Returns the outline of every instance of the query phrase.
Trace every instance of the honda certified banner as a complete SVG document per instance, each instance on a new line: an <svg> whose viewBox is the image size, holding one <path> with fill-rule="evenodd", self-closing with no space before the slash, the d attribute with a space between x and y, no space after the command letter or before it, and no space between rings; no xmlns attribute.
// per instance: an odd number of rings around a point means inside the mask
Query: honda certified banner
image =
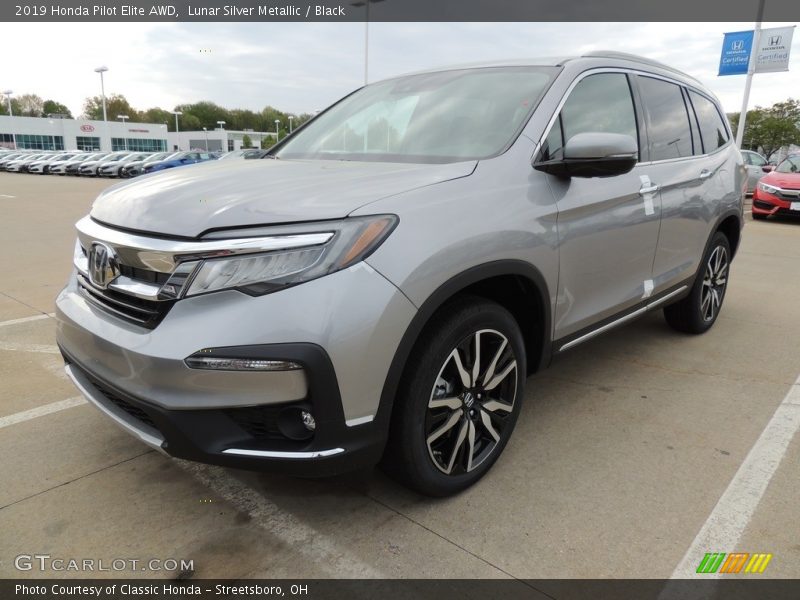
<svg viewBox="0 0 800 600"><path fill-rule="evenodd" d="M754 32L751 30L736 32L726 33L724 38L719 68L719 76L730 75L746 74L748 70L749 59L753 43Z"/></svg>
<svg viewBox="0 0 800 600"><path fill-rule="evenodd" d="M793 34L795 27L790 27L762 29L757 47L755 73L788 71L788 67Z"/></svg>

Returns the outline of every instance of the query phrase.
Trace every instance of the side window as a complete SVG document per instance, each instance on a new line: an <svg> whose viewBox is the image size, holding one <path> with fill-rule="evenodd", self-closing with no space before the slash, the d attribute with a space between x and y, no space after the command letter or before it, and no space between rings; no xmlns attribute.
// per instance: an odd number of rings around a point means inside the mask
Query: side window
<svg viewBox="0 0 800 600"><path fill-rule="evenodd" d="M705 152L709 153L725 145L729 139L728 132L723 120L714 103L707 98L690 90L689 95L697 115L701 131L701 135Z"/></svg>
<svg viewBox="0 0 800 600"><path fill-rule="evenodd" d="M767 164L766 160L757 154L749 153L748 156L749 160L749 164L761 167L765 166Z"/></svg>
<svg viewBox="0 0 800 600"><path fill-rule="evenodd" d="M688 112L680 86L669 82L648 77L641 76L638 80L647 119L650 160L654 161L691 156L693 152L692 139Z"/></svg>
<svg viewBox="0 0 800 600"><path fill-rule="evenodd" d="M634 140L638 140L635 110L627 77L624 73L600 73L583 78L571 92L553 126L545 139L542 151L542 160L554 160L563 158L563 146L576 134L590 132L619 133L631 136Z"/></svg>

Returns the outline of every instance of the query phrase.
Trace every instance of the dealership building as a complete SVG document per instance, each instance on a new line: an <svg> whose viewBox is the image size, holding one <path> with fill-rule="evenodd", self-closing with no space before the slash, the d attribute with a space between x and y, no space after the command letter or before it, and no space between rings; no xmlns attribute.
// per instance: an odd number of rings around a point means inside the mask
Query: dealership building
<svg viewBox="0 0 800 600"><path fill-rule="evenodd" d="M165 151L169 149L167 137L167 126L163 124L123 122L111 122L77 119L41 118L1 115L0 120L0 146L14 149L14 143L20 149L57 150L93 150L116 151L126 150L148 152Z"/></svg>
<svg viewBox="0 0 800 600"><path fill-rule="evenodd" d="M24 149L49 150L84 150L153 152L192 149L196 150L225 151L241 149L245 135L249 137L253 146L260 147L262 139L275 139L275 132L238 131L221 129L179 132L167 132L167 124L162 124L53 118L42 118L0 115L0 147L13 148Z"/></svg>

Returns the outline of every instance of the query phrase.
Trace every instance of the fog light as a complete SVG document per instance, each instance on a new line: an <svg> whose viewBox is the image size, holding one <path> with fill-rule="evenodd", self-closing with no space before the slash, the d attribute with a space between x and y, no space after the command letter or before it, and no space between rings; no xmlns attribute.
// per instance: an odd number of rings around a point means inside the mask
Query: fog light
<svg viewBox="0 0 800 600"><path fill-rule="evenodd" d="M185 359L185 364L191 368L198 369L234 371L285 371L302 369L302 366L294 362L289 361L218 357L193 355Z"/></svg>
<svg viewBox="0 0 800 600"><path fill-rule="evenodd" d="M310 412L303 410L301 413L301 417L303 424L308 430L314 432L316 424L313 416Z"/></svg>

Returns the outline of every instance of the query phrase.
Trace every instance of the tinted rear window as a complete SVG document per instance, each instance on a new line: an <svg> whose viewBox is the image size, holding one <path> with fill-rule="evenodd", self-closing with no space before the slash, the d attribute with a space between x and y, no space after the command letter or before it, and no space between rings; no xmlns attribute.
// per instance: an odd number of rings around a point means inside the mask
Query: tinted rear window
<svg viewBox="0 0 800 600"><path fill-rule="evenodd" d="M721 116L714 103L707 98L690 90L689 95L699 122L704 150L707 154L726 144L729 138L727 129L723 121Z"/></svg>
<svg viewBox="0 0 800 600"><path fill-rule="evenodd" d="M680 86L669 82L648 77L639 77L639 85L647 117L650 160L663 160L691 156L693 152L692 138L689 117Z"/></svg>

